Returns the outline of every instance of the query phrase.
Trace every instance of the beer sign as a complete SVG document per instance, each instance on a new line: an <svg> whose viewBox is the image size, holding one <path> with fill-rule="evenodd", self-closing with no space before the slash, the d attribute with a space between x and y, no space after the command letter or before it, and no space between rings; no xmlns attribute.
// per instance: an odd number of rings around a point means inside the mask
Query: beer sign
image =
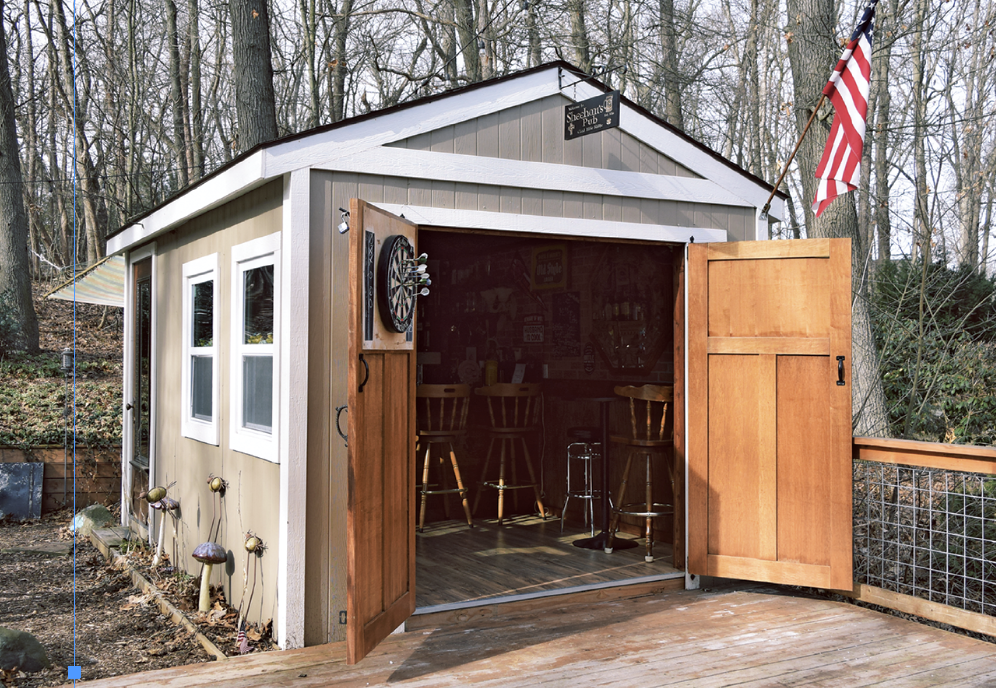
<svg viewBox="0 0 996 688"><path fill-rule="evenodd" d="M619 126L620 102L620 92L616 90L599 96L565 106L565 126L564 135L565 141Z"/></svg>

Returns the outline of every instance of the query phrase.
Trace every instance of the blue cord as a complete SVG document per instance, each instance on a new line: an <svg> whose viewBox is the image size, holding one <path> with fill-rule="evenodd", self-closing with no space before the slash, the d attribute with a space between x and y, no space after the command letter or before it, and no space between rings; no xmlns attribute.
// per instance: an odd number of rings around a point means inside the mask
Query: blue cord
<svg viewBox="0 0 996 688"><path fill-rule="evenodd" d="M78 183L77 167L74 163L73 168L73 292L73 395L72 416L73 438L73 513L75 519L76 507L76 378L77 322L76 277L78 245L78 225L76 192ZM76 573L76 535L74 531L73 545L73 666L69 673L75 687L77 678L81 678L79 666L77 662L77 621L76 617L77 605L76 594L77 590ZM76 136L77 96L75 80L75 60L77 45L76 0L73 1L73 59L70 63L72 79L73 109L73 158L76 159Z"/></svg>

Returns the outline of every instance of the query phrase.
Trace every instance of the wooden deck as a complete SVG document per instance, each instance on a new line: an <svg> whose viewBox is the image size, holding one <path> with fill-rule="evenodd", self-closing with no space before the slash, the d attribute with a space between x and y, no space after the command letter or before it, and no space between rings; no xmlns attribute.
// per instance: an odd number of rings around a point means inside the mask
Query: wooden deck
<svg viewBox="0 0 996 688"><path fill-rule="evenodd" d="M612 554L573 547L571 543L590 534L568 524L561 535L559 519L548 518L544 521L537 516L521 516L505 520L504 525L498 526L496 521L476 521L473 529L462 521L427 523L425 531L416 536L417 569L416 578L416 603L419 608L553 591L585 586L680 573L671 566L671 547L665 543L656 543L654 547L655 562L644 562L644 545L630 549L618 549Z"/></svg>
<svg viewBox="0 0 996 688"><path fill-rule="evenodd" d="M592 604L569 604L540 611L523 610L435 630L424 630L391 636L355 667L345 665L345 643L243 657L222 662L173 668L83 684L95 688L146 686L359 686L392 684L429 687L458 686L736 686L996 686L996 645L991 644L843 603L786 595L769 587L704 591L684 591Z"/></svg>

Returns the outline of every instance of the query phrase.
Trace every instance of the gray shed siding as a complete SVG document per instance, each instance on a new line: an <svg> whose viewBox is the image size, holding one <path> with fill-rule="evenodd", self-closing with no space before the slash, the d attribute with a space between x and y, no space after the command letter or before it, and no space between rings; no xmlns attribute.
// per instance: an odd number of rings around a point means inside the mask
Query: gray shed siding
<svg viewBox="0 0 996 688"><path fill-rule="evenodd" d="M694 178L702 178L665 155L618 128L568 141L564 140L563 107L573 101L563 96L555 95L395 142L388 145L407 149L570 165Z"/></svg>
<svg viewBox="0 0 996 688"><path fill-rule="evenodd" d="M320 176L329 175L334 183L348 183L357 189L357 197L368 202L508 213L554 217L576 218L726 230L731 241L754 239L754 212L753 208L647 199L515 187L359 174L315 171Z"/></svg>

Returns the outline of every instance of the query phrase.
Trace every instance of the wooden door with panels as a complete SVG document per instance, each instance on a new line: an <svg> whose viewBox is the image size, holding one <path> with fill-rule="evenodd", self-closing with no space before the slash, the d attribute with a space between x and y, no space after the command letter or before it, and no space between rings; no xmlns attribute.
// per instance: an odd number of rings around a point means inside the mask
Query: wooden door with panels
<svg viewBox="0 0 996 688"><path fill-rule="evenodd" d="M413 487L415 478L415 389L414 294L403 286L414 256L418 226L357 199L350 202L349 297L347 577L347 662L356 663L408 618L415 608L415 504Z"/></svg>
<svg viewBox="0 0 996 688"><path fill-rule="evenodd" d="M847 590L852 589L851 422L851 251L849 239L816 239L808 240L691 244L688 253L688 569L695 574Z"/></svg>

